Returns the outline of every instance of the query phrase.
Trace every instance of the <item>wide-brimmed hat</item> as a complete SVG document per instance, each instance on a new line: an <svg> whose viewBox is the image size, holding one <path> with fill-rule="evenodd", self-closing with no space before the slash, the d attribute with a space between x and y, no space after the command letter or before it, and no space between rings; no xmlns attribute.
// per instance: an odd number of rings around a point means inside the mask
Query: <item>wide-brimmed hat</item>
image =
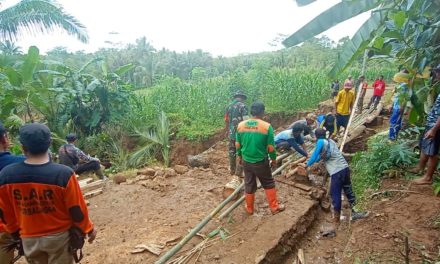
<svg viewBox="0 0 440 264"><path fill-rule="evenodd" d="M244 99L247 99L247 97L242 91L238 91L234 94L234 98L241 97Z"/></svg>
<svg viewBox="0 0 440 264"><path fill-rule="evenodd" d="M410 78L411 80L411 75L408 73L403 72L399 72L394 75L393 80L394 81L398 83L409 83Z"/></svg>

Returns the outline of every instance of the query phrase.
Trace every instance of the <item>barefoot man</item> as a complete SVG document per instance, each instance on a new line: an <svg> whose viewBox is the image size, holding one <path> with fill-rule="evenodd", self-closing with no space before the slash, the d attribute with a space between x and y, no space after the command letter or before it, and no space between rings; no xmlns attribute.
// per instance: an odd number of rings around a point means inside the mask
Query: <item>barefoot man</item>
<svg viewBox="0 0 440 264"><path fill-rule="evenodd" d="M413 184L421 185L428 184L432 184L433 180L433 175L437 167L438 163L438 157L440 146L440 130L439 132L440 124L440 94L439 94L428 116L424 132L420 140L420 145L421 153L419 163L417 168L412 171L416 173L420 173L424 171L427 164L428 166L427 170L424 175L424 176L420 178L413 181ZM440 64L433 71L433 85L436 85L440 80Z"/></svg>

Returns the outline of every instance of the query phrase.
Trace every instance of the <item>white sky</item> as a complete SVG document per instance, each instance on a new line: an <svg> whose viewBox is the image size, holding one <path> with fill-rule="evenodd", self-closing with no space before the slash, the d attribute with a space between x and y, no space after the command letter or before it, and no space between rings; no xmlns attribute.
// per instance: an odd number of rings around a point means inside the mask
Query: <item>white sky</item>
<svg viewBox="0 0 440 264"><path fill-rule="evenodd" d="M43 52L57 46L67 47L69 51L84 50L91 53L101 47L110 47L105 41L124 44L133 43L135 39L145 36L150 43L157 49L164 47L178 52L201 49L215 55L231 56L243 53L251 53L274 50L269 44L279 33L290 35L320 13L341 0L319 0L309 6L298 7L293 0L123 0L57 0L67 12L73 15L85 25L88 31L90 39L89 44L83 44L74 38L63 33L57 32L40 36L24 36L16 43L26 51L28 46L35 45ZM324 33L336 41L347 35L351 37L363 22L370 16L366 13L339 25ZM6 7L19 1L7 0L2 3L2 7ZM116 31L120 34L108 34Z"/></svg>

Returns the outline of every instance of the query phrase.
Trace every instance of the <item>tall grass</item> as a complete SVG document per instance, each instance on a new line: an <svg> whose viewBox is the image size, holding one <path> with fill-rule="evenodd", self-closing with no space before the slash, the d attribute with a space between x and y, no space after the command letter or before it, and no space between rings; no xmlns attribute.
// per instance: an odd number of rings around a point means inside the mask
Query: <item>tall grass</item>
<svg viewBox="0 0 440 264"><path fill-rule="evenodd" d="M212 134L223 126L223 120L224 110L231 101L233 95L237 90L241 90L247 94L248 98L246 103L249 107L254 101L259 100L265 103L267 112L293 112L314 107L321 101L329 97L330 93L330 85L324 71L288 69L275 69L263 70L254 69L247 72L237 71L228 75L211 78L188 81L183 81L177 78L166 77L156 86L146 91L137 92L138 96L134 114L131 121L134 126L144 125L155 118L161 111L166 112L179 136L191 139L199 139Z"/></svg>

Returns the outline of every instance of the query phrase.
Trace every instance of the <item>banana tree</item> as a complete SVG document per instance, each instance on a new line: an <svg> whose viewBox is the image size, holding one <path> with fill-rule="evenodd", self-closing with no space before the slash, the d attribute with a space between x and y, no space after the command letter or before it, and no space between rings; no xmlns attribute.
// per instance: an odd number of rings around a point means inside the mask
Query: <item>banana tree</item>
<svg viewBox="0 0 440 264"><path fill-rule="evenodd" d="M24 56L23 61L19 61L14 67L10 66L3 67L0 74L0 78L2 82L1 101L2 105L1 112L1 117L6 117L13 113L18 115L29 121L33 122L35 120L33 107L33 103L40 95L40 89L44 88L38 80L34 79L34 74L40 63L39 52L38 48L33 46L28 49L28 54Z"/></svg>
<svg viewBox="0 0 440 264"><path fill-rule="evenodd" d="M121 80L120 76L133 68L131 64L122 66L113 72L109 72L106 62L101 58L94 58L79 69L74 69L60 63L52 62L52 68L38 71L38 76L42 77L46 80L51 80L55 87L50 90L56 92L57 99L62 99L64 107L61 115L63 122L71 124L71 128L82 135L90 135L100 131L105 124L121 115L128 110L126 103L131 95L131 86ZM93 64L101 66L102 73L98 76L87 73L88 68ZM53 79L54 75L57 78Z"/></svg>
<svg viewBox="0 0 440 264"><path fill-rule="evenodd" d="M352 1L343 1L327 10L284 41L285 46L296 45L313 35L321 33L336 24L365 11L372 10L370 18L362 25L339 55L338 59L330 72L331 77L339 74L366 49L369 49L369 57L391 61L408 71L412 77L410 91L405 95L411 102L413 106L410 115L410 121L414 123L422 123L425 115L430 109L435 97L440 91L437 85L432 85L429 81L429 75L428 66L439 63L440 35L440 12L440 0L404 0L396 1L392 0L378 1L371 0L367 1L354 0ZM341 17L337 14L346 14Z"/></svg>
<svg viewBox="0 0 440 264"><path fill-rule="evenodd" d="M345 0L329 8L296 32L284 40L283 43L286 47L291 47L313 37L340 23L367 11L372 11L370 17L358 30L352 38L350 42L345 45L337 61L330 72L330 76L333 77L342 72L354 60L362 54L365 49L369 48L379 49L383 52L390 51L389 46L385 46L388 50L382 50L382 46L385 44L385 37L395 36L396 35L395 28L405 30L407 22L412 21L420 22L420 20L430 21L432 27L436 27L439 20L437 11L440 7L440 0L399 0L401 1L387 0L382 1L374 0ZM429 33L425 33L417 39L419 44L429 39ZM406 31L403 40L409 34ZM385 33L384 37L379 37ZM419 17L424 19L417 19Z"/></svg>

